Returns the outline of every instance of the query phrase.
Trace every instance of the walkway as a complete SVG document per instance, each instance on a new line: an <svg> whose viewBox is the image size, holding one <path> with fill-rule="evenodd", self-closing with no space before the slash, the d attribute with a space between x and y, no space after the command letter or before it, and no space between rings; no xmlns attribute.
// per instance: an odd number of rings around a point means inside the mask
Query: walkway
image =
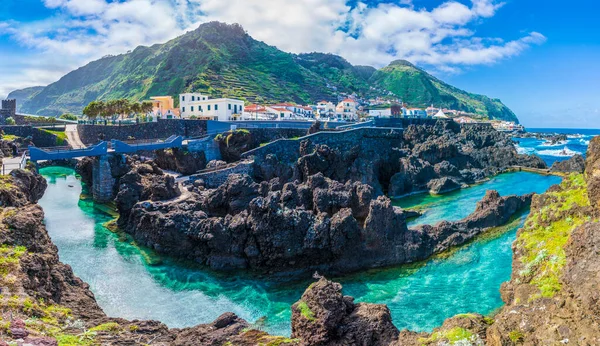
<svg viewBox="0 0 600 346"><path fill-rule="evenodd" d="M172 136L163 141L138 141L134 143L127 143L116 140L112 140L112 149L108 150L108 143L103 141L93 146L74 149L68 148L50 148L45 150L33 146L29 146L30 157L31 161L58 160L64 160L82 157L102 156L111 153L121 154L124 153L132 153L140 151L150 151L177 147L181 147L184 139L180 136Z"/></svg>
<svg viewBox="0 0 600 346"><path fill-rule="evenodd" d="M67 138L67 139L70 145L73 149L81 149L86 147L84 144L80 139L77 128L77 124L69 124L65 126L65 131Z"/></svg>
<svg viewBox="0 0 600 346"><path fill-rule="evenodd" d="M9 174L12 170L19 169L24 169L26 165L27 160L25 155L21 156L7 158L3 158L2 161L2 169L0 173L0 174L4 175Z"/></svg>

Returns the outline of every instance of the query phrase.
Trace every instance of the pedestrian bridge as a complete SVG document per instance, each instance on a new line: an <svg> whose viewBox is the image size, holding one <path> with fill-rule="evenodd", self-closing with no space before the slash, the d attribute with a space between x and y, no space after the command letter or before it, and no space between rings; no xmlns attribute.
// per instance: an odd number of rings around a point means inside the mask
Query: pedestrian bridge
<svg viewBox="0 0 600 346"><path fill-rule="evenodd" d="M103 156L110 153L118 154L133 153L141 151L149 151L179 147L183 146L183 137L179 136L172 136L163 141L131 142L129 143L116 140L111 140L111 147L110 149L108 143L104 141L92 146L85 148L77 149L57 148L41 149L33 146L29 146L30 161L61 160L65 160L83 157Z"/></svg>

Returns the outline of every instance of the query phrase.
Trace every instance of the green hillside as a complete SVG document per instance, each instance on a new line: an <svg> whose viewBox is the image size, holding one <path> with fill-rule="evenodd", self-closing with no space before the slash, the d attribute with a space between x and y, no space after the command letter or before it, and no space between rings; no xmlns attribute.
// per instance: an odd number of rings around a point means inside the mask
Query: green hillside
<svg viewBox="0 0 600 346"><path fill-rule="evenodd" d="M59 115L67 112L79 114L88 103L97 99L105 100L123 98L139 101L160 95L170 95L177 99L178 94L184 92L201 92L214 97L232 97L244 99L249 102L270 103L291 101L306 104L326 100L337 101L340 96L353 93L365 98L390 95L390 91L411 105L428 105L433 103L468 111L495 118L514 119L514 114L498 101L482 96L470 94L452 87L413 67L405 69L397 63L380 70L366 66L353 66L341 57L329 54L313 53L296 55L284 52L250 37L240 25L211 22L166 43L147 47L141 46L129 53L116 56L108 56L88 64L66 75L58 81L21 99L19 108L26 113L48 115Z"/></svg>
<svg viewBox="0 0 600 346"><path fill-rule="evenodd" d="M15 99L17 102L17 109L20 110L21 106L25 103L29 101L32 97L36 95L40 92L46 87L43 86L36 86L22 89L14 91L9 94L7 98L10 99Z"/></svg>
<svg viewBox="0 0 600 346"><path fill-rule="evenodd" d="M388 66L375 72L369 80L371 84L379 86L390 91L409 105L415 107L427 107L433 105L439 107L458 110L483 116L493 119L501 119L518 121L516 115L498 99L491 99L485 96L469 93L447 84L415 66L407 61L399 60L393 62Z"/></svg>

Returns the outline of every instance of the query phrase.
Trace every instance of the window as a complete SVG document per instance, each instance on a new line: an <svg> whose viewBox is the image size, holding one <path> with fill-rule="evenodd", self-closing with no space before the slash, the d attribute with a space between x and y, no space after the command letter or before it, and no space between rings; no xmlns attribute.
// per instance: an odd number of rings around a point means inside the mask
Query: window
<svg viewBox="0 0 600 346"><path fill-rule="evenodd" d="M231 104L228 104L228 109L231 110L232 109Z"/></svg>
<svg viewBox="0 0 600 346"><path fill-rule="evenodd" d="M185 96L181 96L181 100L184 101L185 101Z"/></svg>
<svg viewBox="0 0 600 346"><path fill-rule="evenodd" d="M195 95L194 97L193 95L191 100L194 101L195 101Z"/></svg>
<svg viewBox="0 0 600 346"><path fill-rule="evenodd" d="M199 111L202 112L203 112L202 106L199 106Z"/></svg>
<svg viewBox="0 0 600 346"><path fill-rule="evenodd" d="M184 114L185 110L185 107L182 107L182 111Z"/></svg>
<svg viewBox="0 0 600 346"><path fill-rule="evenodd" d="M211 106L210 105L206 106L208 107L208 111L212 110L211 109Z"/></svg>
<svg viewBox="0 0 600 346"><path fill-rule="evenodd" d="M194 108L195 107L191 106L191 112L194 112Z"/></svg>
<svg viewBox="0 0 600 346"><path fill-rule="evenodd" d="M280 113L280 118L283 118L284 117L284 113Z"/></svg>
<svg viewBox="0 0 600 346"><path fill-rule="evenodd" d="M215 111L219 110L218 109L218 105L215 105Z"/></svg>

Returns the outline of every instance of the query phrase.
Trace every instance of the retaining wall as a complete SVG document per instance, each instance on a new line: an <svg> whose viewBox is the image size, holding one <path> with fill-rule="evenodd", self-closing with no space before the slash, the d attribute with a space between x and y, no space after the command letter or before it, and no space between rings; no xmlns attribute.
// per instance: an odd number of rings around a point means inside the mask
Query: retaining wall
<svg viewBox="0 0 600 346"><path fill-rule="evenodd" d="M16 125L12 126L0 126L0 129L7 135L12 135L25 138L27 137L31 137L33 142L36 147L53 147L57 146L57 136L53 134L31 126L23 125Z"/></svg>
<svg viewBox="0 0 600 346"><path fill-rule="evenodd" d="M203 139L193 141L189 141L187 146L187 150L191 152L205 152L206 161L209 162L213 160L221 160L222 158L219 147L218 143L214 140L215 136L210 136Z"/></svg>
<svg viewBox="0 0 600 346"><path fill-rule="evenodd" d="M291 163L296 161L300 156L300 142L307 139L311 145L326 145L344 152L348 152L359 145L363 151L383 151L402 144L403 138L403 130L392 128L378 128L368 127L336 132L320 132L296 139L281 139L264 146L247 152L242 155L243 158L254 157L255 162L259 164L270 154L275 154L280 161Z"/></svg>
<svg viewBox="0 0 600 346"><path fill-rule="evenodd" d="M197 137L205 135L207 131L207 122L203 120L169 119L158 119L156 122L122 125L93 125L81 124L77 125L79 136L82 142L86 144L92 144L98 142L101 135L104 136L104 140L109 141L113 139L124 141L131 137L138 139L156 139L167 138L173 135L177 135L185 137Z"/></svg>
<svg viewBox="0 0 600 346"><path fill-rule="evenodd" d="M205 186L209 188L216 188L224 183L227 179L230 174L246 174L252 176L253 170L253 163L250 159L246 161L239 162L232 166L219 170L212 171L201 173L196 174L189 177L189 180L193 182L194 181L202 179L205 183Z"/></svg>

